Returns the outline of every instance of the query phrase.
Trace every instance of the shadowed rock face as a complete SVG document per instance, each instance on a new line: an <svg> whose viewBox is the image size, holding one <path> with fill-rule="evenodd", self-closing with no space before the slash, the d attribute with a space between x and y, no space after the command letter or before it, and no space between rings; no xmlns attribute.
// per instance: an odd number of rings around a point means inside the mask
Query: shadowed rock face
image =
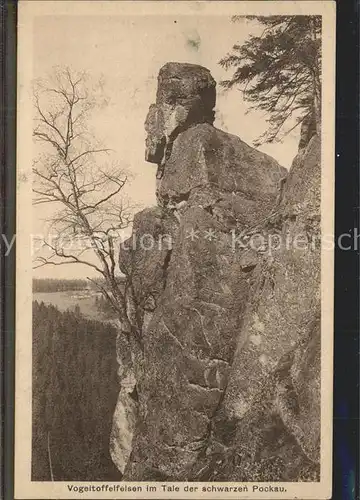
<svg viewBox="0 0 360 500"><path fill-rule="evenodd" d="M319 303L320 262L318 246L301 250L283 246L269 252L269 236L293 237L300 231L312 236L319 230L320 146L316 134L300 151L285 182L287 171L272 158L252 148L236 137L214 128L215 82L206 68L189 64L169 63L160 70L156 103L151 106L146 122L146 158L158 164L157 207L144 210L136 216L132 241L148 240L153 245L128 245L120 251L120 268L132 277L131 311L142 332L142 346L135 356L118 355L120 363L128 364L136 387L137 400L119 409L112 440L113 458L121 467L126 480L227 480L242 481L309 480L317 477L319 457ZM263 238L260 245L249 246L249 240L255 232ZM128 437L121 439L121 426Z"/></svg>

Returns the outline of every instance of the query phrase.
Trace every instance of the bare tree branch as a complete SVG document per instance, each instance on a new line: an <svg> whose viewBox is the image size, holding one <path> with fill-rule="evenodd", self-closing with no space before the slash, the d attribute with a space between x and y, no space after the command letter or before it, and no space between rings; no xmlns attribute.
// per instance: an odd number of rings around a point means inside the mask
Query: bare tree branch
<svg viewBox="0 0 360 500"><path fill-rule="evenodd" d="M91 136L86 123L92 113L96 108L96 100L91 96L87 87L85 75L66 68L55 73L55 83L39 82L34 97L34 103L36 116L33 137L44 146L44 151L34 164L34 205L52 204L60 208L47 219L52 230L56 231L57 236L71 241L75 237L84 237L87 241L85 248L63 248L61 240L54 244L43 239L43 247L51 251L49 255L40 255L35 259L34 267L55 266L74 264L86 266L101 277L104 285L96 284L105 298L117 312L123 330L140 338L136 325L132 325L127 314L127 299L116 274L117 249L120 237L119 231L127 228L132 222L131 204L125 204L122 192L128 181L128 176L118 163L104 163L104 155L108 159L111 149L102 146Z"/></svg>

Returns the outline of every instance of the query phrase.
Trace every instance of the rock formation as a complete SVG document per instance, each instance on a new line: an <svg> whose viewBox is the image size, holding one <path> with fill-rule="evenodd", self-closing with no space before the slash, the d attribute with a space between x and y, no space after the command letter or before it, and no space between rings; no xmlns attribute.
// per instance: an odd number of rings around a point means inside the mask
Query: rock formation
<svg viewBox="0 0 360 500"><path fill-rule="evenodd" d="M124 355L125 345L119 341L118 356L123 380L111 440L112 458L127 480L179 480L284 481L317 480L319 472L320 407L320 252L316 239L320 218L320 145L318 136L303 129L301 146L289 173L272 158L250 147L237 137L214 128L215 82L207 68L189 64L168 63L160 70L156 103L151 105L146 121L146 159L158 165L157 206L140 212L135 219L132 237L120 251L120 269L132 279L129 309L141 333L141 339L128 347L132 354Z"/></svg>

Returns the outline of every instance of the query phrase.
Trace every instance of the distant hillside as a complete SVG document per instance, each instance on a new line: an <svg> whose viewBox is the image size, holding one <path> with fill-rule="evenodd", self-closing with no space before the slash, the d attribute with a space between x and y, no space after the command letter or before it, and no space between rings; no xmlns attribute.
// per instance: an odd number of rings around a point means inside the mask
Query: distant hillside
<svg viewBox="0 0 360 500"><path fill-rule="evenodd" d="M88 280L74 279L53 279L48 278L44 279L33 279L33 293L54 292L66 291L73 290L82 290L88 287L90 282Z"/></svg>
<svg viewBox="0 0 360 500"><path fill-rule="evenodd" d="M96 283L104 284L104 279L96 278L92 281L85 279L67 279L37 278L33 278L33 293L50 293L68 291L77 291L81 290L90 289L97 290ZM123 282L124 278L118 276L119 283Z"/></svg>

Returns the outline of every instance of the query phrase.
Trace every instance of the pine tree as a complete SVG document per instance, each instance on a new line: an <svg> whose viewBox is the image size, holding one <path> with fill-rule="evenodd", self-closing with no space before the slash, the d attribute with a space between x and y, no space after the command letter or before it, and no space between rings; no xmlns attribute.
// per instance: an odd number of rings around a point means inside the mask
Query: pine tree
<svg viewBox="0 0 360 500"><path fill-rule="evenodd" d="M220 65L226 69L235 69L231 79L219 83L226 89L241 87L245 99L250 103L250 109L257 109L265 112L268 116L267 120L269 127L256 141L255 145L278 141L305 121L312 120L316 123L316 131L320 132L321 113L320 109L321 97L321 16L270 16L266 17L250 16L246 18L259 24L263 29L260 36L251 35L243 45L234 45L231 52L220 61ZM235 22L245 18L240 16L235 16L231 19Z"/></svg>

